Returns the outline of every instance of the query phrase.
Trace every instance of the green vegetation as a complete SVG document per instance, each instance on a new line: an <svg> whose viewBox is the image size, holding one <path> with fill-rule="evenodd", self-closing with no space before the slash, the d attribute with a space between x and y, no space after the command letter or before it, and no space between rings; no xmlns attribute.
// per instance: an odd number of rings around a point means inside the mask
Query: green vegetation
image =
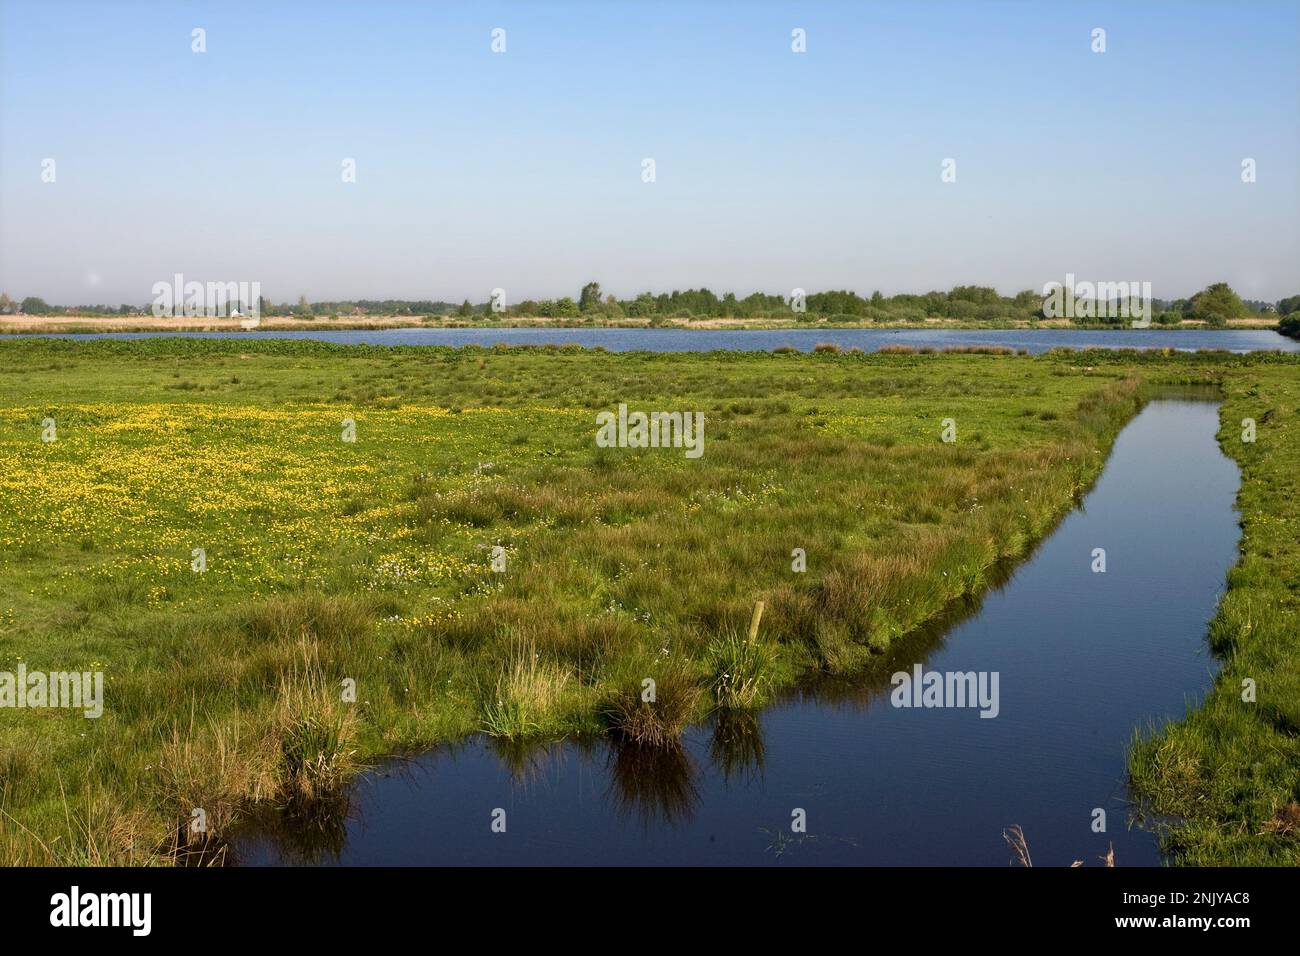
<svg viewBox="0 0 1300 956"><path fill-rule="evenodd" d="M1229 588L1209 629L1210 645L1225 663L1204 706L1159 733L1139 736L1130 759L1134 786L1156 813L1184 818L1169 833L1165 844L1179 862L1203 865L1300 865L1300 376L1293 365L1251 365L1224 378L1225 401L1219 438L1224 451L1238 461L1244 475L1238 501L1243 529L1241 560L1229 575ZM1255 418L1258 431L1255 443L1242 442L1242 419ZM1253 686L1253 703L1242 699Z"/></svg>
<svg viewBox="0 0 1300 956"><path fill-rule="evenodd" d="M1007 297L990 287L963 285L949 290L887 296L876 290L867 297L846 289L808 293L799 304L790 296L756 292L742 297L731 291L720 295L706 288L655 294L644 292L626 299L603 293L599 282L588 282L576 298L526 299L493 309L491 302L457 304L438 300L335 300L311 302L301 295L295 305L260 299L260 315L310 319L317 315L356 321L368 316L469 325L545 320L566 325L628 324L638 326L710 322L785 327L813 324L835 326L907 326L934 322L967 327L1026 327L1046 321L1041 293L1029 288ZM1152 303L1156 321L1163 326L1177 326L1185 321L1223 328L1229 321L1287 315L1296 310L1300 295L1273 304L1256 300L1244 301L1225 283L1215 283L1190 298ZM52 306L33 296L19 304L0 293L0 316L20 311L31 316L149 316L150 305L91 305L70 307ZM1113 311L1102 317L1096 303L1090 309L1078 308L1077 326L1127 328L1132 320Z"/></svg>
<svg viewBox="0 0 1300 956"><path fill-rule="evenodd" d="M766 643L757 639L750 640L747 634L731 630L710 642L708 654L711 665L711 683L718 706L733 709L752 708L765 702L767 689L772 682L775 654Z"/></svg>
<svg viewBox="0 0 1300 956"><path fill-rule="evenodd" d="M386 348L289 341L157 339L128 342L0 341L0 586L0 670L102 670L108 675L104 716L92 721L65 710L0 711L0 858L7 862L148 862L217 850L238 819L266 805L309 815L366 761L485 731L503 742L609 733L650 750L620 768L631 775L664 759L684 727L713 711L742 738L746 712L811 670L845 674L872 664L892 641L985 587L995 565L1037 542L1099 473L1113 437L1141 404L1145 383L1225 381L1236 418L1255 410L1262 439L1243 453L1271 463L1252 505L1277 526L1251 575L1274 576L1269 597L1295 599L1279 542L1299 538L1294 510L1295 424L1294 357L1056 351L1047 355L803 353L613 354L576 348ZM640 410L703 411L707 422L704 456L688 460L679 449L597 448L594 415L623 403ZM1283 626L1275 650L1253 664L1262 691L1287 664ZM208 831L201 839L186 826L195 807L206 811ZM745 632L757 600L767 607L755 642ZM792 569L792 549L805 549L807 573ZM946 418L955 420L957 443L940 440ZM57 423L57 441L40 440L47 418ZM193 570L194 548L206 548L206 570ZM1278 794L1251 793L1261 808ZM1264 543L1248 525L1247 548Z"/></svg>

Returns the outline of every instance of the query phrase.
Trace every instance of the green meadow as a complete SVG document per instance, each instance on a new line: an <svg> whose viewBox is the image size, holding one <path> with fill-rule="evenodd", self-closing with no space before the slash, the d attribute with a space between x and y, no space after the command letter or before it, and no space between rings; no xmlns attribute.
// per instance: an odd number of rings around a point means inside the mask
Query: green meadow
<svg viewBox="0 0 1300 956"><path fill-rule="evenodd" d="M1300 659L1297 642L1300 359L1269 355L1055 352L1036 357L969 350L946 353L615 353L577 348L390 348L284 341L150 339L130 342L0 341L0 671L103 671L104 715L94 720L68 709L0 708L0 863L220 863L224 840L246 816L267 807L312 814L369 762L485 731L506 748L540 739L608 734L655 746L714 711L755 709L809 672L853 673L957 599L983 592L998 565L1022 557L1073 505L1101 471L1113 438L1158 385L1217 384L1225 396L1221 445L1242 466L1243 557L1207 638L1226 664L1205 707L1158 734L1139 733L1132 751L1133 783L1156 812L1181 817L1165 838L1180 862L1300 863ZM703 449L600 447L596 416L622 405L643 412L703 413ZM1258 420L1258 441L1241 443L1239 420ZM1259 688L1255 703L1239 700L1243 676ZM754 640L747 630L758 601L765 609Z"/></svg>

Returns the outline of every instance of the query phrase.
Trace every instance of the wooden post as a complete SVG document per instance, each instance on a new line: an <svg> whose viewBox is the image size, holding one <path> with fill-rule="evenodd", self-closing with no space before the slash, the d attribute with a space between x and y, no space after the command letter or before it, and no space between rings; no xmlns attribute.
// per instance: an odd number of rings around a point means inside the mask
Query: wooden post
<svg viewBox="0 0 1300 956"><path fill-rule="evenodd" d="M759 625L764 609L764 601L758 601L755 605L750 624L748 635L748 641L751 643L757 639Z"/></svg>

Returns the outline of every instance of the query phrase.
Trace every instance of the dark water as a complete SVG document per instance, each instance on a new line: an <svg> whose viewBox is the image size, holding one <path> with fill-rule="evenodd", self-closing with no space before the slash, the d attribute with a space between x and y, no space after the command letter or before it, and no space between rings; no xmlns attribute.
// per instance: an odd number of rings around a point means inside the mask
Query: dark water
<svg viewBox="0 0 1300 956"><path fill-rule="evenodd" d="M1239 352L1262 351L1300 351L1300 342L1269 330L1057 330L853 329L725 330L578 328L574 329L434 329L332 330L324 327L319 330L161 333L178 337L255 339L262 338L310 339L344 344L417 345L575 344L587 347L602 346L611 351L641 350L667 352L726 350L765 351L788 345L807 352L823 341L873 352L886 344L941 348L952 346L989 345L1023 349L1036 354L1055 348L1172 348L1181 350L1218 349ZM77 339L112 338L122 339L156 337L160 333L95 333L60 336Z"/></svg>
<svg viewBox="0 0 1300 956"><path fill-rule="evenodd" d="M355 864L926 864L1005 865L1010 857L1001 831L1021 824L1036 865L1094 864L1112 842L1119 866L1159 863L1155 837L1126 823L1125 750L1134 727L1180 714L1207 689L1217 665L1206 649L1205 630L1236 554L1236 466L1216 447L1217 405L1206 401L1168 400L1151 403L1120 435L1103 475L1085 500L1001 586L948 623L900 644L879 673L808 687L745 722L694 727L677 753L567 742L529 753L498 751L483 737L375 772L356 784L346 824L323 832L293 827L276 837L265 831L236 845L236 857L243 863L311 862ZM972 709L902 709L891 706L889 674L919 661L930 671L998 671L1000 714L984 720ZM807 811L807 834L790 832L794 807ZM1091 572L1093 548L1106 549L1107 573ZM1107 811L1107 833L1091 831L1094 807ZM506 810L506 833L489 829L494 808Z"/></svg>

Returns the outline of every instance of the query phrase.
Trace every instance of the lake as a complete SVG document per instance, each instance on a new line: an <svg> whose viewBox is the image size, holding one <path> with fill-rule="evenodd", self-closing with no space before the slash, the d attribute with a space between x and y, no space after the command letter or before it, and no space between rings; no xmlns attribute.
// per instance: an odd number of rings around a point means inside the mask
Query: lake
<svg viewBox="0 0 1300 956"><path fill-rule="evenodd" d="M322 329L248 332L95 333L59 335L71 339L172 337L262 339L269 338L304 339L346 344L451 346L509 344L574 344L616 351L639 350L665 352L728 350L765 351L788 345L807 352L822 341L871 352L888 345L942 348L954 346L987 345L1023 349L1036 354L1055 348L1129 348L1218 349L1236 352L1269 351L1300 352L1300 342L1269 330L1077 330L841 329L725 330L580 328L530 329L446 329L330 330L322 320Z"/></svg>
<svg viewBox="0 0 1300 956"><path fill-rule="evenodd" d="M1152 402L1123 430L1096 485L1043 542L980 601L955 606L944 620L896 644L870 673L810 682L754 716L690 728L680 749L646 750L599 739L520 748L478 736L410 760L392 761L359 778L343 812L327 820L264 822L236 841L233 857L242 864L687 865L1006 865L1011 855L1001 833L1015 823L1023 828L1035 865L1096 864L1111 844L1120 867L1161 863L1154 833L1131 825L1124 758L1134 728L1180 715L1208 689L1218 664L1207 648L1206 629L1237 553L1237 468L1216 445L1217 403L1170 398ZM998 673L998 714L989 720L970 708L904 708L891 705L891 675L920 664L925 670ZM492 813L505 810L506 833L491 832ZM1092 571L1096 547L1106 549L1106 573ZM806 813L806 833L790 830L795 809ZM1092 830L1097 809L1106 813L1105 833Z"/></svg>

